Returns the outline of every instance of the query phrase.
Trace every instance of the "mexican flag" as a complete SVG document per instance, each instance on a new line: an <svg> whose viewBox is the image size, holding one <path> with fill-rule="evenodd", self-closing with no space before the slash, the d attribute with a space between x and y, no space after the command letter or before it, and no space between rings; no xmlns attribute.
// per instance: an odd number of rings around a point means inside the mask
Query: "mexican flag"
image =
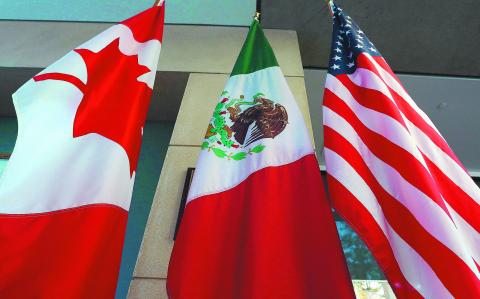
<svg viewBox="0 0 480 299"><path fill-rule="evenodd" d="M15 149L0 181L0 298L114 298L116 289L128 212L134 183L143 130L157 69L163 33L164 6L153 7L131 18L111 27L75 49L24 84L13 96L19 127Z"/></svg>
<svg viewBox="0 0 480 299"><path fill-rule="evenodd" d="M329 205L325 196L319 167L305 122L259 23L254 20L232 73L216 106L201 147L201 152L189 193L186 208L174 247L169 266L167 288L170 299L280 298L284 299L323 298L353 298L354 294Z"/></svg>

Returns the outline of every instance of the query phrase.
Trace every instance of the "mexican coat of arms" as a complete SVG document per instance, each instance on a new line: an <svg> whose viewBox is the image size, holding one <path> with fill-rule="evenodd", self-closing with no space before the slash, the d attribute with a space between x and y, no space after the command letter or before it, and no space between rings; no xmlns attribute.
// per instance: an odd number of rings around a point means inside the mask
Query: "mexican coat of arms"
<svg viewBox="0 0 480 299"><path fill-rule="evenodd" d="M257 141L267 138L274 138L280 134L286 127L288 123L288 115L284 106L271 100L266 98L264 94L260 93L255 94L250 102L242 95L238 98L233 98L229 96L228 92L224 91L222 94L223 99L217 104L211 121L208 127L205 139L202 145L202 149L211 151L218 157L237 161L245 159L248 155L257 154L263 151L266 147L262 144L257 144L252 147L251 145Z"/></svg>

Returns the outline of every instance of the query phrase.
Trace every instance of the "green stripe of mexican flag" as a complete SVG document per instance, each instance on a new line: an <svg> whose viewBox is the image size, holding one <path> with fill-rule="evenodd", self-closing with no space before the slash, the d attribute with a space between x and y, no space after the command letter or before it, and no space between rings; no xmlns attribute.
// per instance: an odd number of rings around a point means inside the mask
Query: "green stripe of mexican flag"
<svg viewBox="0 0 480 299"><path fill-rule="evenodd" d="M208 127L187 199L187 203L169 265L167 288L170 299L196 298L201 299L247 298L252 299L279 298L286 299L343 298L354 298L353 291L328 202L325 197L320 172L305 122L270 46L258 21L254 21L231 75L219 99Z"/></svg>
<svg viewBox="0 0 480 299"><path fill-rule="evenodd" d="M249 74L259 70L274 66L279 66L279 65L272 49L264 33L258 20L254 20L251 26L247 37L231 74L231 76L242 74Z"/></svg>

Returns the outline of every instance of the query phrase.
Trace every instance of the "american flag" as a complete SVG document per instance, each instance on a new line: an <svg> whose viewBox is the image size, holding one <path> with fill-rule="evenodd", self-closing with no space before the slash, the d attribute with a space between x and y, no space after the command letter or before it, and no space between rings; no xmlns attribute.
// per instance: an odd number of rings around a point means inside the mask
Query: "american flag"
<svg viewBox="0 0 480 299"><path fill-rule="evenodd" d="M333 33L331 54L324 96L323 110L325 141L325 154L329 187L335 209L357 232L369 247L399 298L480 298L480 191L445 140L428 117L414 102L373 44L351 18L341 8L330 2L333 13Z"/></svg>

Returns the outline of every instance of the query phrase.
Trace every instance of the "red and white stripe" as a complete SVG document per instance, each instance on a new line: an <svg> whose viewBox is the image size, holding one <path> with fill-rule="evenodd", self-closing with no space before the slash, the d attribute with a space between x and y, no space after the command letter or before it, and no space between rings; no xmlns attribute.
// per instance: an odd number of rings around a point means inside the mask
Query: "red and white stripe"
<svg viewBox="0 0 480 299"><path fill-rule="evenodd" d="M382 57L373 57L366 52L357 57L357 69L353 74L328 75L324 97L325 154L331 195L336 209L366 242L384 271L398 297L403 298L475 298L480 295L480 191L463 166L429 118L413 101Z"/></svg>

